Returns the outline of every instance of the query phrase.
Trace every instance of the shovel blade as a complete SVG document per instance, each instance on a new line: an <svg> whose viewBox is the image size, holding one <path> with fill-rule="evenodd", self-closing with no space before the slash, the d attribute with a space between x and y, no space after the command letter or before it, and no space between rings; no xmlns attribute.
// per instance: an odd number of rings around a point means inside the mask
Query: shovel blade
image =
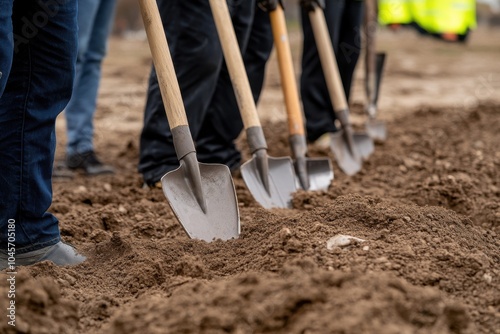
<svg viewBox="0 0 500 334"><path fill-rule="evenodd" d="M198 203L187 177L186 167L182 164L179 168L164 175L161 180L163 191L175 215L190 238L199 239L210 242L216 239L227 240L238 237L240 233L240 220L237 199L233 180L229 169L226 165L198 163L200 171L203 196L206 201L206 212L204 212Z"/></svg>
<svg viewBox="0 0 500 334"><path fill-rule="evenodd" d="M374 140L384 142L387 138L387 131L386 127L385 122L374 119L370 119L366 121L365 127L368 135Z"/></svg>
<svg viewBox="0 0 500 334"><path fill-rule="evenodd" d="M351 176L357 173L361 170L362 166L362 162L358 154L354 154L349 148L347 141L346 142L344 132L345 131L341 130L334 133L330 133L331 143L330 147L333 152L338 165L341 170L346 174Z"/></svg>
<svg viewBox="0 0 500 334"><path fill-rule="evenodd" d="M334 178L334 175L330 159L326 158L306 158L305 162L306 162L307 175L309 183L309 189L304 189L297 175L296 184L297 188L301 188L308 191L316 191L327 190Z"/></svg>
<svg viewBox="0 0 500 334"><path fill-rule="evenodd" d="M353 136L354 142L357 150L363 159L367 159L374 151L374 143L372 139L368 134L360 133L354 133Z"/></svg>
<svg viewBox="0 0 500 334"><path fill-rule="evenodd" d="M270 195L267 191L259 174L256 157L254 156L240 167L243 179L247 187L257 202L267 209L274 208L292 208L292 195L297 189L295 183L295 176L291 158L287 157L277 158L267 156L269 168L268 172L270 191Z"/></svg>

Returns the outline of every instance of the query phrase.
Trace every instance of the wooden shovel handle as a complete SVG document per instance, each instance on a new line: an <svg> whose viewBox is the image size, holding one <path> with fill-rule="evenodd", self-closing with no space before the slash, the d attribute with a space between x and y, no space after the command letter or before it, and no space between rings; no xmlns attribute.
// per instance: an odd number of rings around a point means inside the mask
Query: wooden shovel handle
<svg viewBox="0 0 500 334"><path fill-rule="evenodd" d="M279 4L276 9L270 12L270 19L279 62L281 81L284 95L288 118L289 132L290 135L305 135L304 125L296 80L293 66L293 62L286 24L284 10Z"/></svg>
<svg viewBox="0 0 500 334"><path fill-rule="evenodd" d="M376 0L365 0L365 6L364 27L366 35L365 70L365 78L368 97L371 103L375 99L376 83L376 41L377 19Z"/></svg>
<svg viewBox="0 0 500 334"><path fill-rule="evenodd" d="M253 127L261 127L252 93L243 61L230 15L226 0L210 0L210 4L214 18L219 37L222 47L224 56L229 72L245 129Z"/></svg>
<svg viewBox="0 0 500 334"><path fill-rule="evenodd" d="M338 112L348 109L348 106L340 75L331 40L329 34L323 10L320 7L316 6L315 10L309 11L309 16L313 30L318 51L329 93L335 111Z"/></svg>
<svg viewBox="0 0 500 334"><path fill-rule="evenodd" d="M155 0L139 0L140 8L151 51L161 93L170 128L172 129L178 126L188 125L186 114L180 90L164 30L162 24L157 4Z"/></svg>

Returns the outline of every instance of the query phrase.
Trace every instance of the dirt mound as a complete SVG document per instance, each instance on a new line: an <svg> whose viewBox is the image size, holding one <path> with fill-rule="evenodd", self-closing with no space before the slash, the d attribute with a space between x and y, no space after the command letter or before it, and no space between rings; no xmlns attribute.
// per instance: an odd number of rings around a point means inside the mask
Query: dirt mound
<svg viewBox="0 0 500 334"><path fill-rule="evenodd" d="M315 263L309 260L300 260L286 266L279 274L248 273L222 281L189 283L169 295L163 292L141 297L115 316L110 325L110 333L229 333L413 333L417 331L439 333L465 333L470 322L463 306L448 302L435 289L414 287L390 275L362 275L333 273L318 269Z"/></svg>
<svg viewBox="0 0 500 334"><path fill-rule="evenodd" d="M77 245L88 257L88 261L74 268L60 268L45 262L25 269L19 289L33 285L34 291L59 288L60 298L47 299L44 307L34 308L28 292L18 293L28 298L19 314L29 314L29 325L35 329L38 319L47 318L46 328L50 332L101 333L165 332L210 332L347 333L368 332L407 333L493 333L500 327L500 264L499 219L500 156L495 144L500 142L499 107L486 104L474 110L450 110L420 109L388 124L390 136L387 142L377 144L375 153L364 165L363 172L348 178L335 167L335 179L327 192L296 192L290 210L265 210L256 203L238 174L234 179L240 207L242 234L238 240L208 243L189 239L169 208L161 189L144 189L136 169L137 149L126 136L116 141L109 154L118 170L117 175L92 178L81 177L56 183L52 209L60 219L63 238ZM288 155L286 123L264 123L270 156ZM341 247L327 247L327 242L339 233L366 240ZM310 146L310 155L331 155L330 151ZM67 302L69 306L65 312L55 312ZM238 143L246 154L243 136Z"/></svg>
<svg viewBox="0 0 500 334"><path fill-rule="evenodd" d="M60 284L53 278L48 277L32 278L26 270L20 270L17 275L7 275L7 279L0 280L0 308L4 311L0 325L0 333L26 333L39 334L50 333L59 334L74 333L79 320L78 307L78 302L69 299L62 296ZM43 268L45 264L40 264L39 267ZM11 315L14 317L6 317L6 315ZM48 269L46 275L50 273ZM8 309L13 309L13 313Z"/></svg>

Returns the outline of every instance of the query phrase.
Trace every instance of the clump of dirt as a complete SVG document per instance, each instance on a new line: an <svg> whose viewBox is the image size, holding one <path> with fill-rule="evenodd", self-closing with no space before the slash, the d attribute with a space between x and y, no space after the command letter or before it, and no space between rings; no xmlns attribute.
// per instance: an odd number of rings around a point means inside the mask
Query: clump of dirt
<svg viewBox="0 0 500 334"><path fill-rule="evenodd" d="M187 332L192 333L220 333L224 332L237 333L408 333L417 331L439 333L467 333L470 321L464 306L448 301L436 289L415 287L391 275L333 273L319 269L312 260L298 260L284 267L279 274L247 273L216 282L194 282L185 285L169 295L163 292L143 296L120 312L111 320L110 333L163 333L167 330L173 333Z"/></svg>
<svg viewBox="0 0 500 334"><path fill-rule="evenodd" d="M76 330L79 320L78 303L62 296L60 284L54 278L48 277L32 278L26 270L21 269L17 274L6 274L0 281L0 307L3 311L2 320L0 323L0 332L5 334L14 333L30 333L37 334L48 333L61 334L72 333Z"/></svg>

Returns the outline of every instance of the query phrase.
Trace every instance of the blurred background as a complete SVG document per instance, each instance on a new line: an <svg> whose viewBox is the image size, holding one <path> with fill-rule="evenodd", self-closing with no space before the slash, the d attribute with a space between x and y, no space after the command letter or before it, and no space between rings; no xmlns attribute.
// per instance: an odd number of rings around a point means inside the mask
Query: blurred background
<svg viewBox="0 0 500 334"><path fill-rule="evenodd" d="M143 28L137 0L118 0L115 24L114 27L114 35L120 36L145 36L141 28ZM477 19L479 25L500 26L500 0L477 0ZM286 8L287 19L292 23L297 22L299 18L299 13L298 0L284 0L284 4Z"/></svg>

